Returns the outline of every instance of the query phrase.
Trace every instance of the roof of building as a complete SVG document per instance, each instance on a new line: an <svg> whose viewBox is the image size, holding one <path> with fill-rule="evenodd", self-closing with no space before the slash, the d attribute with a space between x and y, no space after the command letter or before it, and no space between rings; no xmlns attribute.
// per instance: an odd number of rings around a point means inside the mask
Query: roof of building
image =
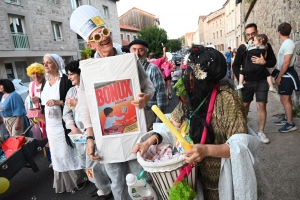
<svg viewBox="0 0 300 200"><path fill-rule="evenodd" d="M147 16L156 20L159 20L159 18L155 17L156 16L152 14L147 12L135 7L133 7L133 8L129 10L120 16L119 19L123 18L125 16L130 12L134 10L139 12L139 13Z"/></svg>
<svg viewBox="0 0 300 200"><path fill-rule="evenodd" d="M131 41L126 40L122 40L122 46L128 46L130 42Z"/></svg>
<svg viewBox="0 0 300 200"><path fill-rule="evenodd" d="M122 24L120 24L120 29L123 29L133 31L138 31L136 32L140 31L140 29L130 26Z"/></svg>
<svg viewBox="0 0 300 200"><path fill-rule="evenodd" d="M198 25L200 20L204 21L205 20L207 16L205 15L200 15L198 19Z"/></svg>

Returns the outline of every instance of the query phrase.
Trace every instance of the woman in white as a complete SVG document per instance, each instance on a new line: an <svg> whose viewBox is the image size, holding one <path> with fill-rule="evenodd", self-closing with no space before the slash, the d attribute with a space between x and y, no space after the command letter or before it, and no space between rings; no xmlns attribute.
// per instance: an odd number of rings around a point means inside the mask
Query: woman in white
<svg viewBox="0 0 300 200"><path fill-rule="evenodd" d="M63 118L66 124L66 128L71 129L72 134L82 134L86 135L84 127L81 116L78 112L78 106L77 108L78 98L77 91L80 85L80 75L81 71L79 67L79 60L77 61L72 61L66 66L66 70L69 79L74 87L70 88L66 96L66 103L64 107L63 114ZM104 165L99 162L92 161L86 153L86 143L76 143L76 147L78 156L82 167L85 168L92 169L93 174L98 174L94 176L88 176L89 180L95 184L95 190L88 195L90 196L97 196L97 199L102 199L111 195L110 180L104 168Z"/></svg>
<svg viewBox="0 0 300 200"><path fill-rule="evenodd" d="M68 90L72 87L72 83L68 79L66 75L61 72L64 67L64 62L62 58L55 54L46 54L43 59L46 76L45 75L46 81L45 86L42 88L41 99L47 125L46 129L49 142L52 162L54 173L54 181L53 185L56 193L70 192L77 189L78 190L82 189L85 185L87 179L85 174L81 167L74 147L68 136L69 130L66 129L65 124L62 119L62 113L64 105L64 101Z"/></svg>

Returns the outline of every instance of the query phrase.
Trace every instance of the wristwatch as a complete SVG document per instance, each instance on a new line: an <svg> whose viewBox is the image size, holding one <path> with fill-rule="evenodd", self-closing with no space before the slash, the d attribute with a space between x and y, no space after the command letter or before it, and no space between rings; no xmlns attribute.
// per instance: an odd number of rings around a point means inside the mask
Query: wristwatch
<svg viewBox="0 0 300 200"><path fill-rule="evenodd" d="M87 136L86 138L87 140L90 139L95 140L94 136Z"/></svg>

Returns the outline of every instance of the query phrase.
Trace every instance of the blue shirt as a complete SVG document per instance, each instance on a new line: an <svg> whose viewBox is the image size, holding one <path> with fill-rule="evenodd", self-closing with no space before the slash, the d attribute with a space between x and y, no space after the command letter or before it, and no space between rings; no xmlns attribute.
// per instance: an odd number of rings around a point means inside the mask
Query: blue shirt
<svg viewBox="0 0 300 200"><path fill-rule="evenodd" d="M227 64L228 63L232 62L231 61L231 56L232 58L231 52L226 52L225 55Z"/></svg>
<svg viewBox="0 0 300 200"><path fill-rule="evenodd" d="M4 101L2 104L2 99L4 98L4 94L2 97L0 104L1 109L0 110L1 116L6 117L16 117L25 116L26 114L24 103L21 97L18 93L14 91L15 92L10 93Z"/></svg>

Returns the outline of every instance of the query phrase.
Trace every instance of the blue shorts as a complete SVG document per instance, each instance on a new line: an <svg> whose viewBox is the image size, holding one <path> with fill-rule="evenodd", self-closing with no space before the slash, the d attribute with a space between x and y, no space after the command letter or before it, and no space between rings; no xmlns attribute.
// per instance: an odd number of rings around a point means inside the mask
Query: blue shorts
<svg viewBox="0 0 300 200"><path fill-rule="evenodd" d="M281 95L292 95L293 91L295 88L294 82L293 82L292 78L288 77L282 77L281 80L280 85L278 87L278 94Z"/></svg>

